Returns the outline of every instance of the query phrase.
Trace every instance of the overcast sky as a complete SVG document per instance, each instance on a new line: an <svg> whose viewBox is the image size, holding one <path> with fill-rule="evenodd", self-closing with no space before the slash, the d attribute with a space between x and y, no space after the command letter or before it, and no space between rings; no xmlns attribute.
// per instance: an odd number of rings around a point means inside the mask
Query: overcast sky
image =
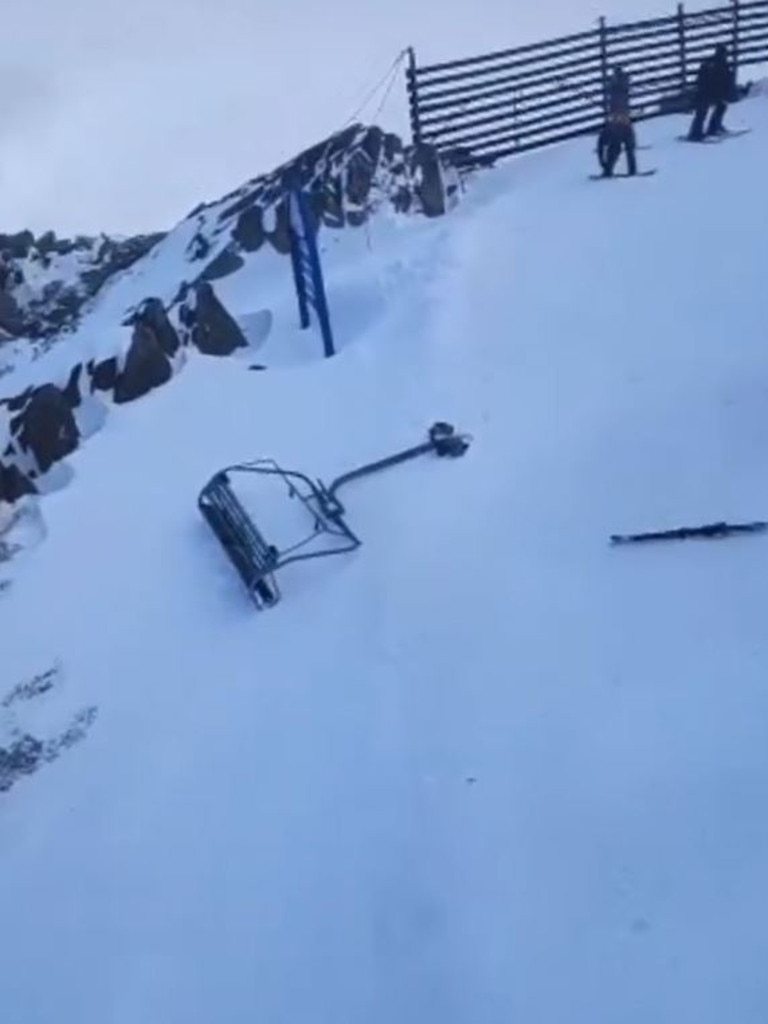
<svg viewBox="0 0 768 1024"><path fill-rule="evenodd" d="M672 12L671 0L371 0L164 0L4 0L0 76L0 231L55 228L59 234L101 231L127 233L170 227L202 200L213 199L341 127L402 49L413 44L422 63L456 58L590 27L600 12L613 19ZM401 131L407 126L403 84L398 79L378 120L385 127ZM379 101L365 112L370 119Z"/></svg>

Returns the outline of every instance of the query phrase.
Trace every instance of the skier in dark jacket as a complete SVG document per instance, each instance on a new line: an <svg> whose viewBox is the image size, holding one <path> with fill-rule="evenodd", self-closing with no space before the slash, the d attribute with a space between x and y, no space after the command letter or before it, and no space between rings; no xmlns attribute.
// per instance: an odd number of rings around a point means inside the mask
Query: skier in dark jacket
<svg viewBox="0 0 768 1024"><path fill-rule="evenodd" d="M618 65L613 68L611 78L607 81L606 92L606 106L608 115L630 115L630 80L629 76L622 66Z"/></svg>
<svg viewBox="0 0 768 1024"><path fill-rule="evenodd" d="M598 159L604 177L611 177L623 148L626 154L628 175L635 175L637 171L635 153L636 147L636 140L631 118L630 103L630 78L621 66L616 66L606 86L606 103L607 117L598 137L597 148Z"/></svg>
<svg viewBox="0 0 768 1024"><path fill-rule="evenodd" d="M713 55L702 62L697 77L695 91L695 110L688 137L692 141L700 141L707 136L713 136L724 134L723 118L734 91L734 76L728 60L727 48L725 44L718 44ZM705 132L704 125L710 106L712 110Z"/></svg>

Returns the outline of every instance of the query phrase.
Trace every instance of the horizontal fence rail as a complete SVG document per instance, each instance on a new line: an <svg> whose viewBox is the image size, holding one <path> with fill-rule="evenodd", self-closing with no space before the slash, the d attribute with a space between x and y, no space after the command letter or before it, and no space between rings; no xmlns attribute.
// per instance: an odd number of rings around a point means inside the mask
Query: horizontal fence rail
<svg viewBox="0 0 768 1024"><path fill-rule="evenodd" d="M631 108L634 121L691 109L691 92L702 60L711 54L717 44L725 43L735 70L768 62L768 0L732 0L728 5L688 12L681 3L673 15L611 26L602 18L595 29L554 39L458 60L419 67L412 49L406 74L413 142L431 144L461 161L483 163L595 132L603 125L607 104L605 87L611 68L620 63L631 76Z"/></svg>

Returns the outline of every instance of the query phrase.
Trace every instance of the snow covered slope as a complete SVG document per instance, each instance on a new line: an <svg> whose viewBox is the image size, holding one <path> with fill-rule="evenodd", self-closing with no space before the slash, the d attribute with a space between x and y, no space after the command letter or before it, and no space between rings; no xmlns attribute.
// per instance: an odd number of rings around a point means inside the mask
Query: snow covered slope
<svg viewBox="0 0 768 1024"><path fill-rule="evenodd" d="M372 216L388 211L396 215L440 216L455 204L460 183L458 173L429 146L412 146L374 126L355 124L305 151L271 173L260 175L217 201L201 204L169 233L117 241L85 239L58 242L47 236L33 244L29 234L0 238L0 270L7 265L5 292L0 283L0 328L6 304L19 334L26 326L28 335L12 344L0 342L0 397L18 394L26 387L46 383L64 384L76 360L118 357L128 345L120 329L147 298L156 298L174 318L185 290L202 281L236 288L252 302L255 294L270 296L281 307L270 314L289 313L292 324L296 317L290 280L287 188L298 183L309 197L311 209L330 241L336 240L341 230L363 228ZM245 304L242 327L255 345L265 338L264 311Z"/></svg>
<svg viewBox="0 0 768 1024"><path fill-rule="evenodd" d="M18 755L46 767L16 781L1 798L0 896L7 926L0 971L4 1019L21 1024L194 1024L250 1020L281 1024L502 1024L762 1022L768 1002L763 904L768 896L767 630L768 549L760 538L617 551L606 544L610 532L764 516L768 508L768 366L764 306L768 105L763 97L739 106L730 117L755 124L753 134L700 148L673 141L683 125L672 118L640 128L656 178L592 183L590 141L528 156L479 178L448 218L373 218L365 230L335 236L326 253L331 310L346 344L333 361L314 359L317 338L276 322L263 348L267 373L193 353L172 382L120 410L74 455L72 484L45 497L20 542L45 541L6 564L0 606L5 749L26 735L41 744ZM345 502L365 546L353 556L285 571L279 607L257 615L194 506L198 490L220 465L265 454L328 479L351 466L416 442L434 419L446 418L475 437L463 461L424 459L350 486ZM238 316L281 307L285 283L261 252L252 285L221 292Z"/></svg>

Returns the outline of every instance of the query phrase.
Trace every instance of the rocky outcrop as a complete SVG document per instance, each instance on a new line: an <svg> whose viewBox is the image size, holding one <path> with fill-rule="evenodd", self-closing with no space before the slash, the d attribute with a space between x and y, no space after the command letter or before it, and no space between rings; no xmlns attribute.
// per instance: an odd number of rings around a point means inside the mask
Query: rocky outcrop
<svg viewBox="0 0 768 1024"><path fill-rule="evenodd" d="M173 374L171 364L153 329L140 319L134 326L132 339L122 371L118 375L114 386L113 395L114 401L119 404L135 400L167 382Z"/></svg>
<svg viewBox="0 0 768 1024"><path fill-rule="evenodd" d="M37 472L45 473L56 463L76 449L79 441L79 433L73 413L63 391L52 384L46 384L32 391L22 409L11 420L11 436L21 452L33 456Z"/></svg>
<svg viewBox="0 0 768 1024"><path fill-rule="evenodd" d="M219 253L206 267L200 278L201 281L211 281L228 276L240 270L245 264L245 260L237 251L237 247L230 245Z"/></svg>
<svg viewBox="0 0 768 1024"><path fill-rule="evenodd" d="M81 384L83 372L83 364L77 364L71 372L66 385L63 389L63 393L68 406L73 410L80 406L82 399Z"/></svg>
<svg viewBox="0 0 768 1024"><path fill-rule="evenodd" d="M104 392L110 392L114 389L118 376L118 362L116 357L110 357L97 363L91 361L87 365L87 369L91 384L91 394L97 391Z"/></svg>
<svg viewBox="0 0 768 1024"><path fill-rule="evenodd" d="M152 336L162 351L170 358L174 357L180 347L181 341L167 314L165 307L160 299L155 296L144 301L132 318L134 325L140 328Z"/></svg>
<svg viewBox="0 0 768 1024"><path fill-rule="evenodd" d="M384 205L399 212L430 217L444 215L457 201L460 184L458 171L446 156L427 144L406 145L397 136L375 127L354 125L311 148L270 174L260 176L215 204L203 204L189 216L198 220L189 251L201 268L188 278L194 282L224 277L242 267L241 253L254 253L266 245L282 255L290 252L288 193L294 187L303 190L318 225L335 229L361 226ZM199 240L215 236L229 239L224 247L212 247L209 254Z"/></svg>
<svg viewBox="0 0 768 1024"><path fill-rule="evenodd" d="M33 482L13 464L6 465L0 464L0 502L13 504L23 497L37 493Z"/></svg>
<svg viewBox="0 0 768 1024"><path fill-rule="evenodd" d="M24 335L26 326L24 317L18 304L12 295L0 290L0 327L7 336L14 337L19 337Z"/></svg>
<svg viewBox="0 0 768 1024"><path fill-rule="evenodd" d="M183 294L179 315L180 320L186 331L186 340L190 341L199 351L207 355L222 356L230 355L239 348L247 347L247 341L240 327L218 299L211 284L204 280Z"/></svg>
<svg viewBox="0 0 768 1024"><path fill-rule="evenodd" d="M0 234L0 326L15 336L27 336L34 339L48 338L62 331L76 326L86 305L95 298L104 284L117 273L129 267L146 254L165 234L161 233L116 239L104 235L97 237L79 236L73 239L59 239L52 230L37 238L29 231L11 235Z"/></svg>
<svg viewBox="0 0 768 1024"><path fill-rule="evenodd" d="M260 207L255 206L247 209L237 218L233 230L233 238L239 247L245 252L255 252L263 245L266 237L263 224L263 213Z"/></svg>
<svg viewBox="0 0 768 1024"><path fill-rule="evenodd" d="M208 281L184 289L180 315L181 331L176 330L162 302L156 296L145 300L132 317L131 341L124 355L76 364L60 387L53 384L28 388L18 395L0 400L0 411L5 417L9 432L0 461L0 507L13 504L27 495L47 492L56 474L49 475L45 486L38 480L69 455L104 422L105 407L91 398L97 393L119 405L138 399L169 381L179 363L175 359L184 345L193 345L207 355L226 356L248 344L243 332L218 298ZM63 467L57 467L56 487L61 485Z"/></svg>

